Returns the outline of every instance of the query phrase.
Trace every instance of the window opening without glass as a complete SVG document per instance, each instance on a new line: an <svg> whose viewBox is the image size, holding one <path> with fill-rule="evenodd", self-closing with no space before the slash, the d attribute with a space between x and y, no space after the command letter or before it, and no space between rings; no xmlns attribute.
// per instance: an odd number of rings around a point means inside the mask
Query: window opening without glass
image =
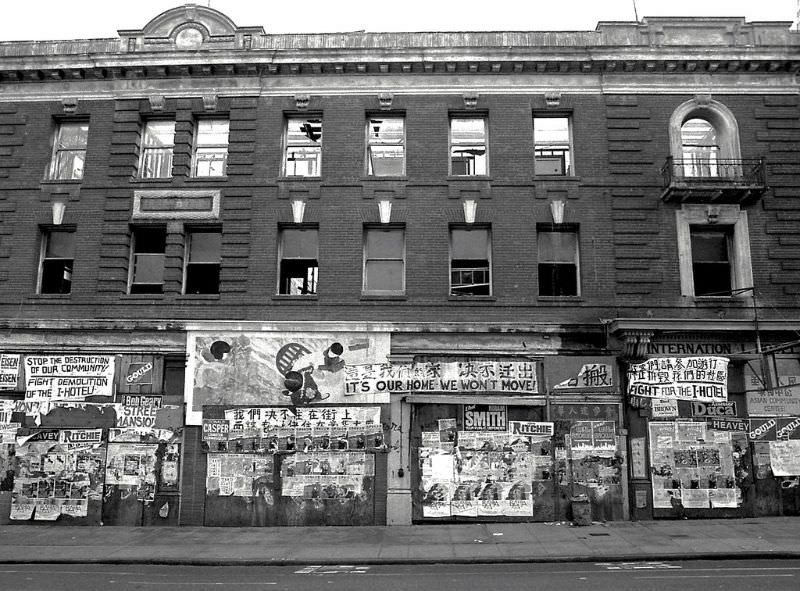
<svg viewBox="0 0 800 591"><path fill-rule="evenodd" d="M54 149L50 172L50 178L54 180L78 180L83 178L88 136L88 122L63 122L58 127L55 140Z"/></svg>
<svg viewBox="0 0 800 591"><path fill-rule="evenodd" d="M405 150L404 119L400 117L369 118L367 129L367 173L371 176L400 176L405 174Z"/></svg>
<svg viewBox="0 0 800 591"><path fill-rule="evenodd" d="M170 178L172 174L172 168L174 145L175 121L148 121L145 125L142 140L139 168L139 176L144 179L157 178Z"/></svg>
<svg viewBox="0 0 800 591"><path fill-rule="evenodd" d="M726 229L712 229L700 227L690 227L691 238L692 268L695 296L729 296L732 288L732 268L730 256L731 238L731 232Z"/></svg>
<svg viewBox="0 0 800 591"><path fill-rule="evenodd" d="M718 159L720 150L716 130L708 121L698 118L693 118L686 121L681 127L681 136L683 167L684 177L718 177Z"/></svg>
<svg viewBox="0 0 800 591"><path fill-rule="evenodd" d="M73 231L50 231L43 234L42 254L40 272L40 294L69 294L71 290L72 275L74 262L75 240L75 235Z"/></svg>
<svg viewBox="0 0 800 591"><path fill-rule="evenodd" d="M572 175L570 122L569 117L542 117L534 116L534 175L548 175L567 176Z"/></svg>
<svg viewBox="0 0 800 591"><path fill-rule="evenodd" d="M310 228L298 229L292 229L286 228L281 231L281 238L279 256L279 286L278 293L284 295L313 295L317 293L318 277L319 268L318 263L318 230Z"/></svg>
<svg viewBox="0 0 800 591"><path fill-rule="evenodd" d="M193 230L188 233L187 238L184 290L185 294L219 294L221 258L221 231L208 230Z"/></svg>
<svg viewBox="0 0 800 591"><path fill-rule="evenodd" d="M450 123L450 174L456 176L474 176L487 174L486 120L482 118L451 118Z"/></svg>
<svg viewBox="0 0 800 591"><path fill-rule="evenodd" d="M573 231L540 231L537 236L538 246L538 254L539 296L578 296L578 254L577 233Z"/></svg>
<svg viewBox="0 0 800 591"><path fill-rule="evenodd" d="M405 259L404 230L400 228L366 228L365 233L363 283L364 293L389 294L396 294L403 293L405 289Z"/></svg>
<svg viewBox="0 0 800 591"><path fill-rule="evenodd" d="M455 296L470 296L491 295L490 266L490 234L488 229L451 229L451 251L450 272L451 282L450 295Z"/></svg>
<svg viewBox="0 0 800 591"><path fill-rule="evenodd" d="M156 294L163 293L166 234L166 228L136 228L133 232L133 243L131 267L130 294Z"/></svg>
<svg viewBox="0 0 800 591"><path fill-rule="evenodd" d="M225 175L227 161L229 134L229 121L223 120L202 119L197 121L196 129L193 176L198 177L217 177Z"/></svg>
<svg viewBox="0 0 800 591"><path fill-rule="evenodd" d="M322 120L318 118L288 118L287 122L286 141L286 151L284 167L285 175L290 176L316 177L320 175L322 136Z"/></svg>

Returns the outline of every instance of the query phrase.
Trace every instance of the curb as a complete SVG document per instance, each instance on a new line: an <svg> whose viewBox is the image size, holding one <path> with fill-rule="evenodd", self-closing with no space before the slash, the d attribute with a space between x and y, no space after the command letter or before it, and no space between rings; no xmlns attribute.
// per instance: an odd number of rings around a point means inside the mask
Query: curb
<svg viewBox="0 0 800 591"><path fill-rule="evenodd" d="M29 564L156 565L215 566L309 566L314 565L327 566L338 565L344 562L362 565L406 565L455 564L509 564L532 563L632 562L662 560L683 561L761 559L800 559L800 551L749 551L740 553L721 552L685 553L668 553L653 555L630 554L610 555L576 555L523 557L494 557L402 558L380 559L373 558L357 559L350 557L343 557L338 559L322 558L311 561L295 559L214 559L192 558L181 559L161 558L96 558L82 559L78 558L44 559L8 559L0 558L0 565Z"/></svg>

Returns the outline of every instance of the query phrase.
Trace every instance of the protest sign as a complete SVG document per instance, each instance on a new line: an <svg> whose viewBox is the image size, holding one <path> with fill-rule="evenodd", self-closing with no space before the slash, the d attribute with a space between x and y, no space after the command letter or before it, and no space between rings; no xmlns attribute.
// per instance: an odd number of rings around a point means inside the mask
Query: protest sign
<svg viewBox="0 0 800 591"><path fill-rule="evenodd" d="M79 401L91 396L100 396L109 397L113 395L114 357L106 355L26 355L25 360L25 396L26 400L60 400Z"/></svg>
<svg viewBox="0 0 800 591"><path fill-rule="evenodd" d="M728 359L723 357L681 357L679 358L654 358L638 364L630 364L628 372L628 395L649 398L668 398L697 401L727 401L727 393Z"/></svg>

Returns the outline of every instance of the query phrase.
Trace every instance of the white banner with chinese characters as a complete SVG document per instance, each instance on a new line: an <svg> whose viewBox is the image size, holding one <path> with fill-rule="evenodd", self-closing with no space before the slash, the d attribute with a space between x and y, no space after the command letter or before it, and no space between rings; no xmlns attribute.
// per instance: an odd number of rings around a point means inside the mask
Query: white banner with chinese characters
<svg viewBox="0 0 800 591"><path fill-rule="evenodd" d="M628 395L649 398L703 401L727 401L728 359L723 357L682 357L680 358L653 358L641 363L630 365L628 371Z"/></svg>
<svg viewBox="0 0 800 591"><path fill-rule="evenodd" d="M353 365L345 367L345 396L399 392L411 392L533 394L538 392L537 367L534 361L460 361L458 362L427 362L408 364L375 364Z"/></svg>

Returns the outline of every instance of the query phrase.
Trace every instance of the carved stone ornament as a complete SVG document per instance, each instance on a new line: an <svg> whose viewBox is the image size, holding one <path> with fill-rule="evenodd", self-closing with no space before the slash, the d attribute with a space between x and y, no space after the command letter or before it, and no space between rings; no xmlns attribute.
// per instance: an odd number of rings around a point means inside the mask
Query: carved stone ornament
<svg viewBox="0 0 800 591"><path fill-rule="evenodd" d="M296 95L295 98L296 109L304 109L308 107L310 99L309 95Z"/></svg>
<svg viewBox="0 0 800 591"><path fill-rule="evenodd" d="M478 93L465 93L463 97L465 108L470 109L474 109L477 105L478 97Z"/></svg>
<svg viewBox="0 0 800 591"><path fill-rule="evenodd" d="M62 104L63 110L65 114L73 114L76 112L78 104L78 98L66 98L62 100Z"/></svg>
<svg viewBox="0 0 800 591"><path fill-rule="evenodd" d="M217 108L218 97L214 94L215 95L203 95L202 97L204 109L207 111L215 111Z"/></svg>
<svg viewBox="0 0 800 591"><path fill-rule="evenodd" d="M165 97L162 95L151 95L147 97L152 111L163 111L165 106Z"/></svg>
<svg viewBox="0 0 800 591"><path fill-rule="evenodd" d="M378 97L380 108L382 110L388 110L392 108L393 96L391 93L381 93Z"/></svg>
<svg viewBox="0 0 800 591"><path fill-rule="evenodd" d="M545 102L547 106L555 108L560 106L561 96L561 92L552 91L554 92L549 92L545 93Z"/></svg>

